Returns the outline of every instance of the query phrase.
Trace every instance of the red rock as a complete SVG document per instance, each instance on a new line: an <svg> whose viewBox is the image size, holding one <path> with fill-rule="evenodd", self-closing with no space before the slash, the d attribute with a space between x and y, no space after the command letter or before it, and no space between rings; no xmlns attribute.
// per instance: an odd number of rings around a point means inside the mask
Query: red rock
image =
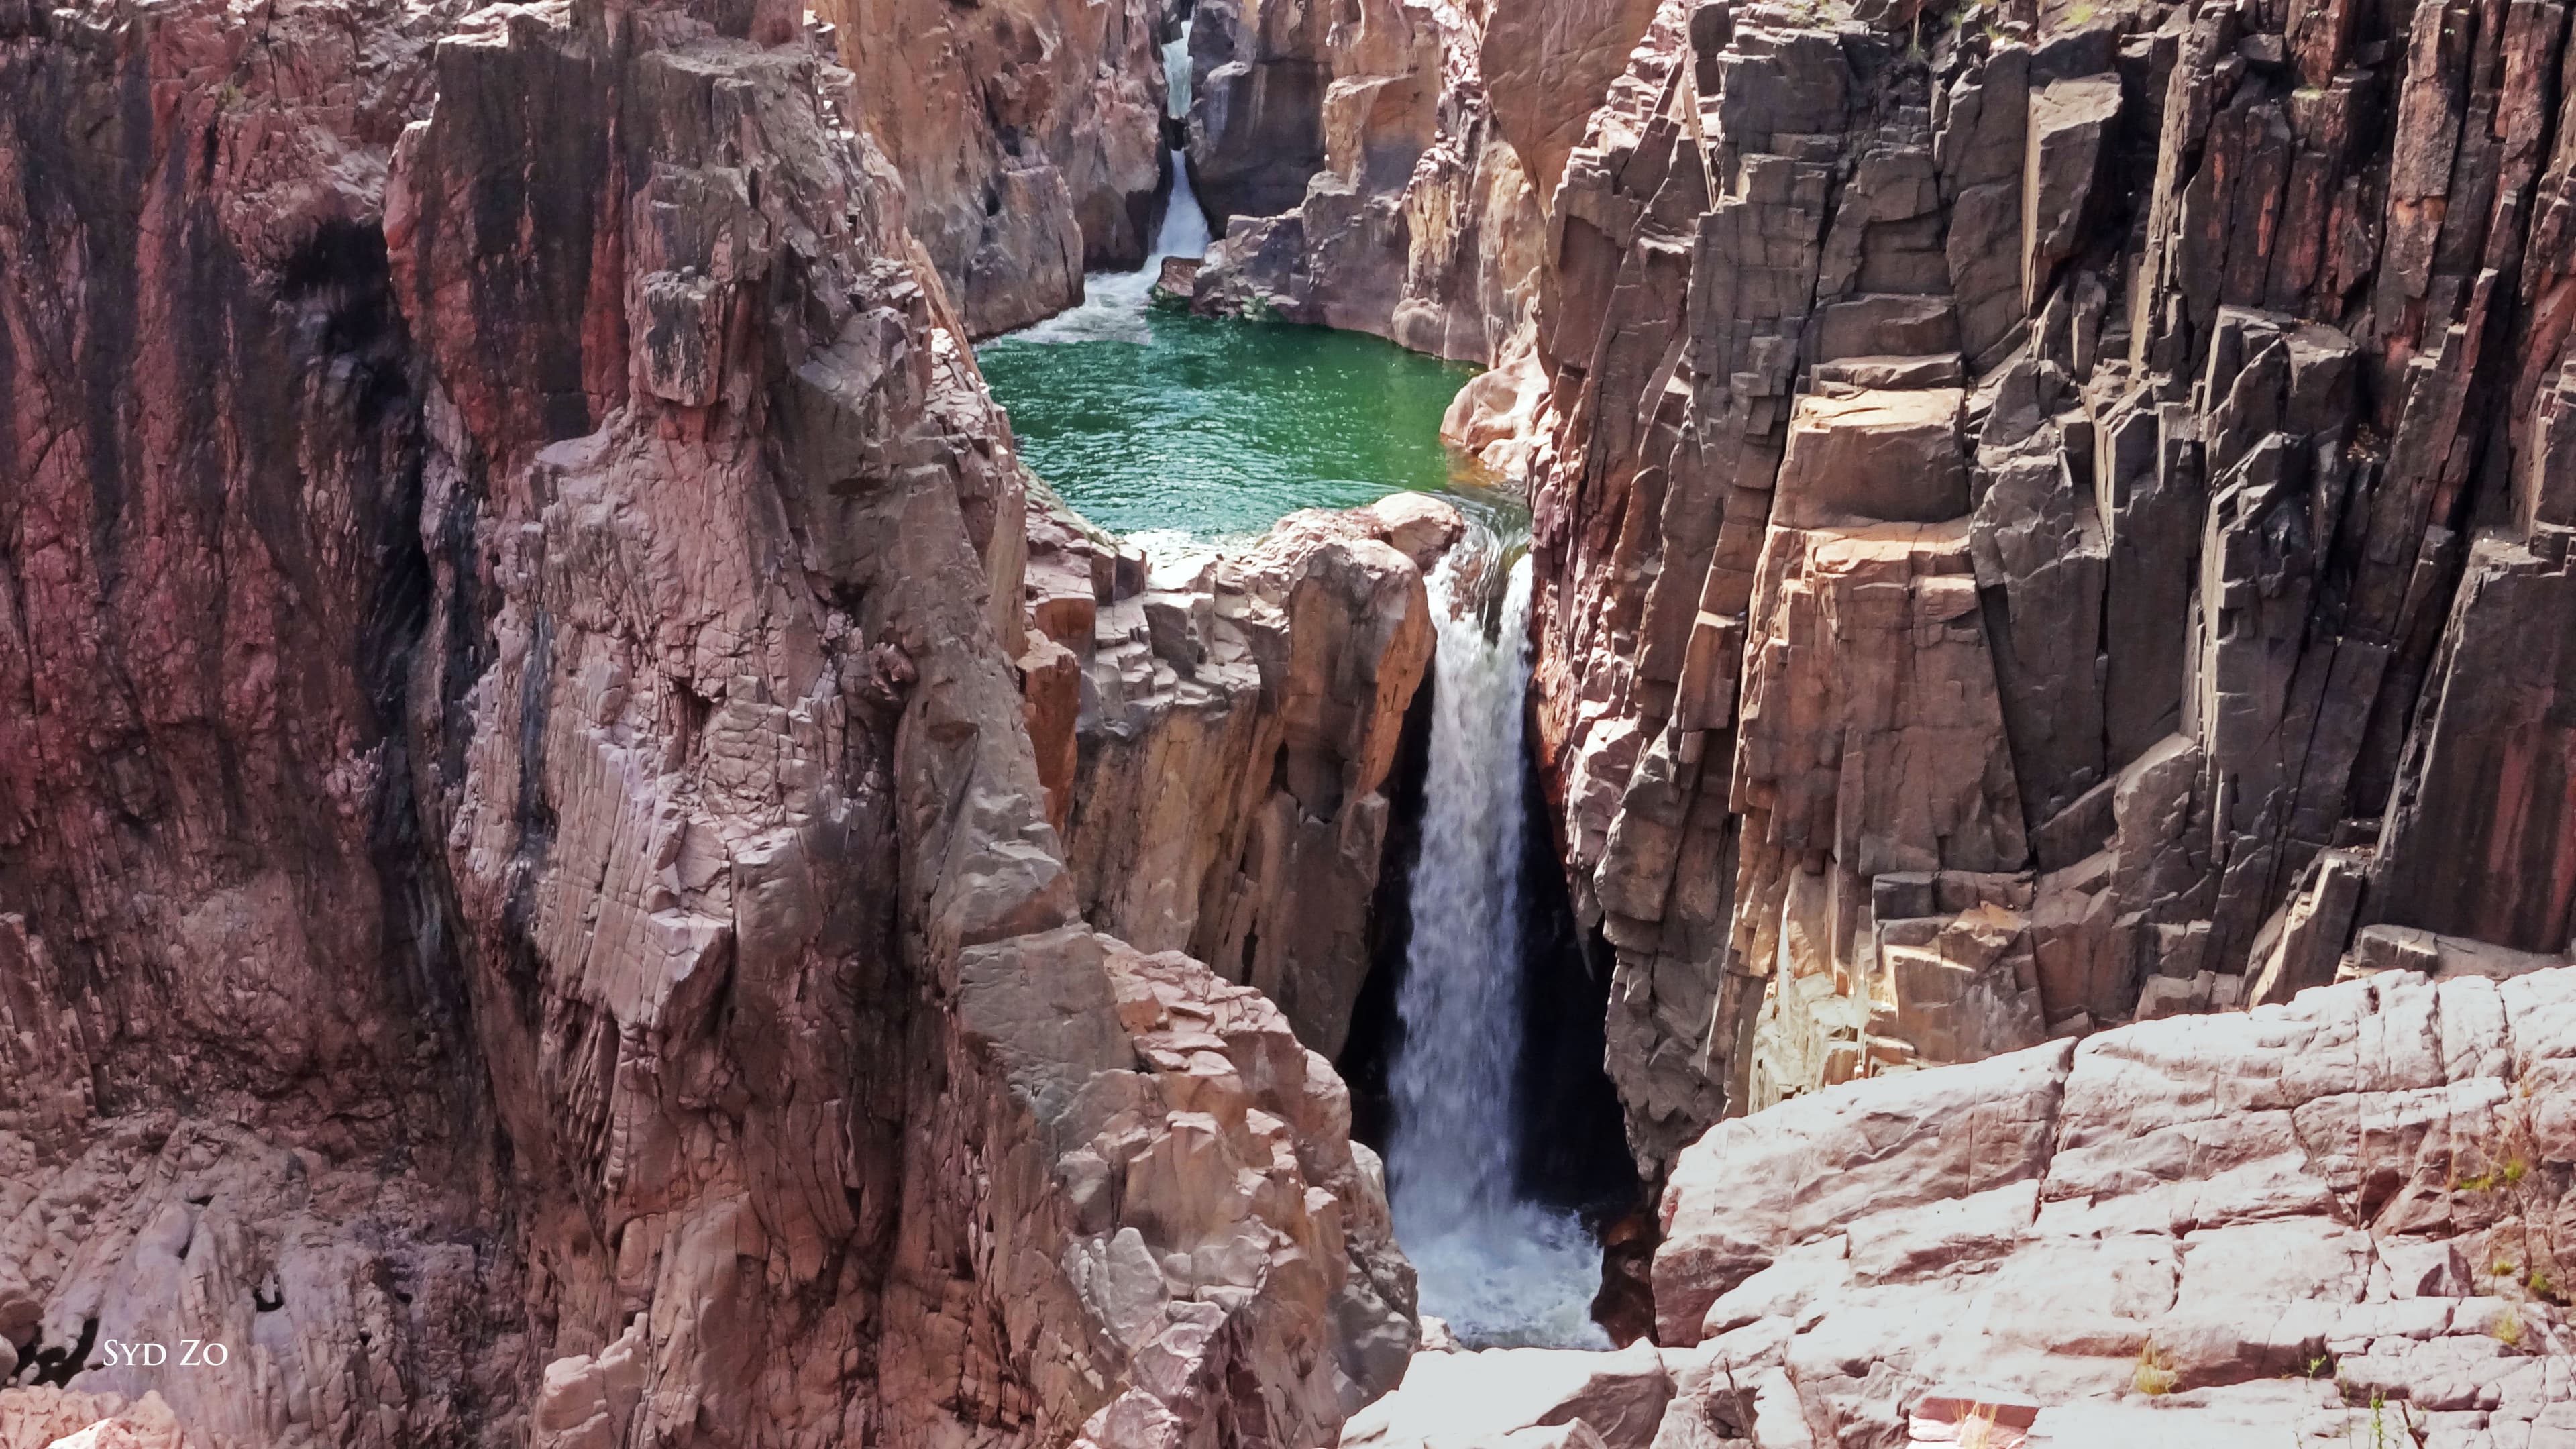
<svg viewBox="0 0 2576 1449"><path fill-rule="evenodd" d="M30 707L0 712L0 1322L0 1440L185 1443L1072 1442L1112 1410L1204 1435L1257 1410L1283 1442L1316 1443L1398 1373L1417 1333L1374 1159L1349 1143L1347 1092L1267 1001L1181 958L1146 959L1079 922L1013 662L1061 683L1064 645L1025 626L1026 488L933 260L906 229L899 184L861 134L860 90L773 5L445 7L316 0L247 26L220 4L117 4L0 22L0 245L27 270L0 291L0 688ZM230 1372L109 1358L106 1341L226 1346Z"/></svg>

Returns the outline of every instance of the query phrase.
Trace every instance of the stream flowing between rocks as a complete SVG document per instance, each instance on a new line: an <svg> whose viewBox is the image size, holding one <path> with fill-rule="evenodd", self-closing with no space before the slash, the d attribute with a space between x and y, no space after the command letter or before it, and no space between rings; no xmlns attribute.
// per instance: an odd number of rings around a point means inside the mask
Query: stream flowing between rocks
<svg viewBox="0 0 2576 1449"><path fill-rule="evenodd" d="M1402 488L1443 494L1470 517L1470 531L1428 580L1438 635L1420 853L1411 870L1411 930L1387 1080L1392 1100L1386 1147L1397 1234L1420 1272L1421 1312L1443 1318L1468 1345L1608 1346L1588 1309L1599 1280L1599 1249L1575 1214L1524 1200L1516 1184L1519 1081L1524 1045L1523 837L1528 811L1523 753L1530 578L1522 504L1458 479L1438 433L1441 414L1473 371L1371 337L1310 327L1199 317L1151 298L1163 257L1199 255L1208 233L1177 152L1172 197L1153 255L1137 272L1092 274L1082 305L980 348L981 369L1010 416L1023 460L1075 510L1163 555L1253 537L1296 508L1361 506Z"/></svg>

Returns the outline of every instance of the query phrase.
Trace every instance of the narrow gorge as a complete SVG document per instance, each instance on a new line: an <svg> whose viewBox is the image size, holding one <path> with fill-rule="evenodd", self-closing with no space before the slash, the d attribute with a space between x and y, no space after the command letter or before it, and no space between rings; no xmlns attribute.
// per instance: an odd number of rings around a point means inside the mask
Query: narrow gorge
<svg viewBox="0 0 2576 1449"><path fill-rule="evenodd" d="M2576 1422L2576 36L2561 0L0 0L0 1449L822 1449L1888 1449L1914 1444L2555 1449Z"/></svg>

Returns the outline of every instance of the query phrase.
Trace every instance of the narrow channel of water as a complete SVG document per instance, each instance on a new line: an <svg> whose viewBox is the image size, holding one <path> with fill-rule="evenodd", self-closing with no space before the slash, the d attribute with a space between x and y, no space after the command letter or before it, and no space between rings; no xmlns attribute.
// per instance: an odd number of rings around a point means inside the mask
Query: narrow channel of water
<svg viewBox="0 0 2576 1449"><path fill-rule="evenodd" d="M1576 1217L1526 1202L1517 1194L1515 1149L1523 1059L1523 760L1531 566L1524 550L1480 525L1435 571L1430 581L1438 639L1420 852L1411 879L1411 937L1397 1007L1403 1035L1388 1072L1394 1107L1387 1155L1397 1237L1420 1274L1421 1312L1441 1316L1467 1345L1610 1346L1588 1313L1599 1279L1599 1251Z"/></svg>
<svg viewBox="0 0 2576 1449"><path fill-rule="evenodd" d="M1608 1346L1587 1312L1599 1279L1599 1251L1576 1217L1524 1201L1515 1190L1527 987L1522 892L1527 777L1523 757L1530 574L1520 505L1458 486L1438 434L1440 416L1472 371L1359 334L1195 316L1150 297L1163 257L1200 255L1208 233L1176 151L1173 190L1153 258L1136 273L1090 275L1081 306L979 348L979 359L1031 469L1088 518L1161 551L1256 535L1295 508L1360 506L1401 488L1443 493L1470 513L1470 534L1428 580L1438 633L1419 850L1408 885L1410 932L1396 994L1386 1150L1398 1237L1420 1272L1422 1312L1443 1317L1469 1345ZM1178 96L1187 97L1186 36L1165 52Z"/></svg>

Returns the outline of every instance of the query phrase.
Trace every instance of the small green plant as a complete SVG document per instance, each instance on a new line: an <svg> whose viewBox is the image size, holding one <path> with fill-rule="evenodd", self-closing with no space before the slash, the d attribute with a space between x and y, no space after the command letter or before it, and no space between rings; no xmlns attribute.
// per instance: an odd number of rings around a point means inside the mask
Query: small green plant
<svg viewBox="0 0 2576 1449"><path fill-rule="evenodd" d="M2526 1331L2517 1307L2509 1305L2498 1312L2489 1329L2490 1335L2499 1343L2508 1349L2519 1349L2524 1341Z"/></svg>
<svg viewBox="0 0 2576 1449"><path fill-rule="evenodd" d="M2507 1104L2487 1130L2471 1135L2455 1148L2448 1177L2449 1190L2465 1195L2458 1207L2464 1214L2460 1227L2491 1226L2488 1244L2490 1290L2501 1297L2563 1302L2567 1295L2555 1286L2571 1272L2565 1250L2545 1227L2566 1189L2566 1175L2540 1153L2527 1110ZM2531 1083L2523 1082L2514 1090L2527 1100Z"/></svg>
<svg viewBox="0 0 2576 1449"><path fill-rule="evenodd" d="M2311 1380L2322 1380L2331 1378L2335 1375L2337 1364L2332 1354L2321 1353L2309 1358L2304 1365L2303 1376Z"/></svg>
<svg viewBox="0 0 2576 1449"><path fill-rule="evenodd" d="M2079 26L2089 23L2096 15L2096 7L2090 3L2079 3L2073 7L2069 13L2070 21Z"/></svg>
<svg viewBox="0 0 2576 1449"><path fill-rule="evenodd" d="M2160 1396L2173 1392L2179 1383L2180 1376L2150 1339L2140 1350L2132 1377L2132 1387L2137 1393L2147 1396Z"/></svg>
<svg viewBox="0 0 2576 1449"><path fill-rule="evenodd" d="M2356 1449L2398 1449L2399 1445L2414 1445L2417 1441L2411 1421L2403 1419L2404 1407L2400 1406L2401 1423L2392 1430L2386 1401L2382 1393L2372 1392L2368 1402L2368 1418L2364 1421L2351 1411L2346 1414L2343 1425L2345 1444ZM2357 1410L2362 1406L2351 1390L2345 1387L2345 1402L2350 1409ZM2363 1437L2356 1437L2356 1430L2362 1431Z"/></svg>
<svg viewBox="0 0 2576 1449"><path fill-rule="evenodd" d="M2370 1419L2368 1423L2370 1449L2394 1449L2395 1442L2386 1419L2384 1395L2374 1391L2370 1403Z"/></svg>
<svg viewBox="0 0 2576 1449"><path fill-rule="evenodd" d="M2492 1192L2519 1185L2529 1173L2529 1163L2519 1156L2513 1156L2486 1171L2458 1179L2457 1185L2461 1190L2479 1193Z"/></svg>

